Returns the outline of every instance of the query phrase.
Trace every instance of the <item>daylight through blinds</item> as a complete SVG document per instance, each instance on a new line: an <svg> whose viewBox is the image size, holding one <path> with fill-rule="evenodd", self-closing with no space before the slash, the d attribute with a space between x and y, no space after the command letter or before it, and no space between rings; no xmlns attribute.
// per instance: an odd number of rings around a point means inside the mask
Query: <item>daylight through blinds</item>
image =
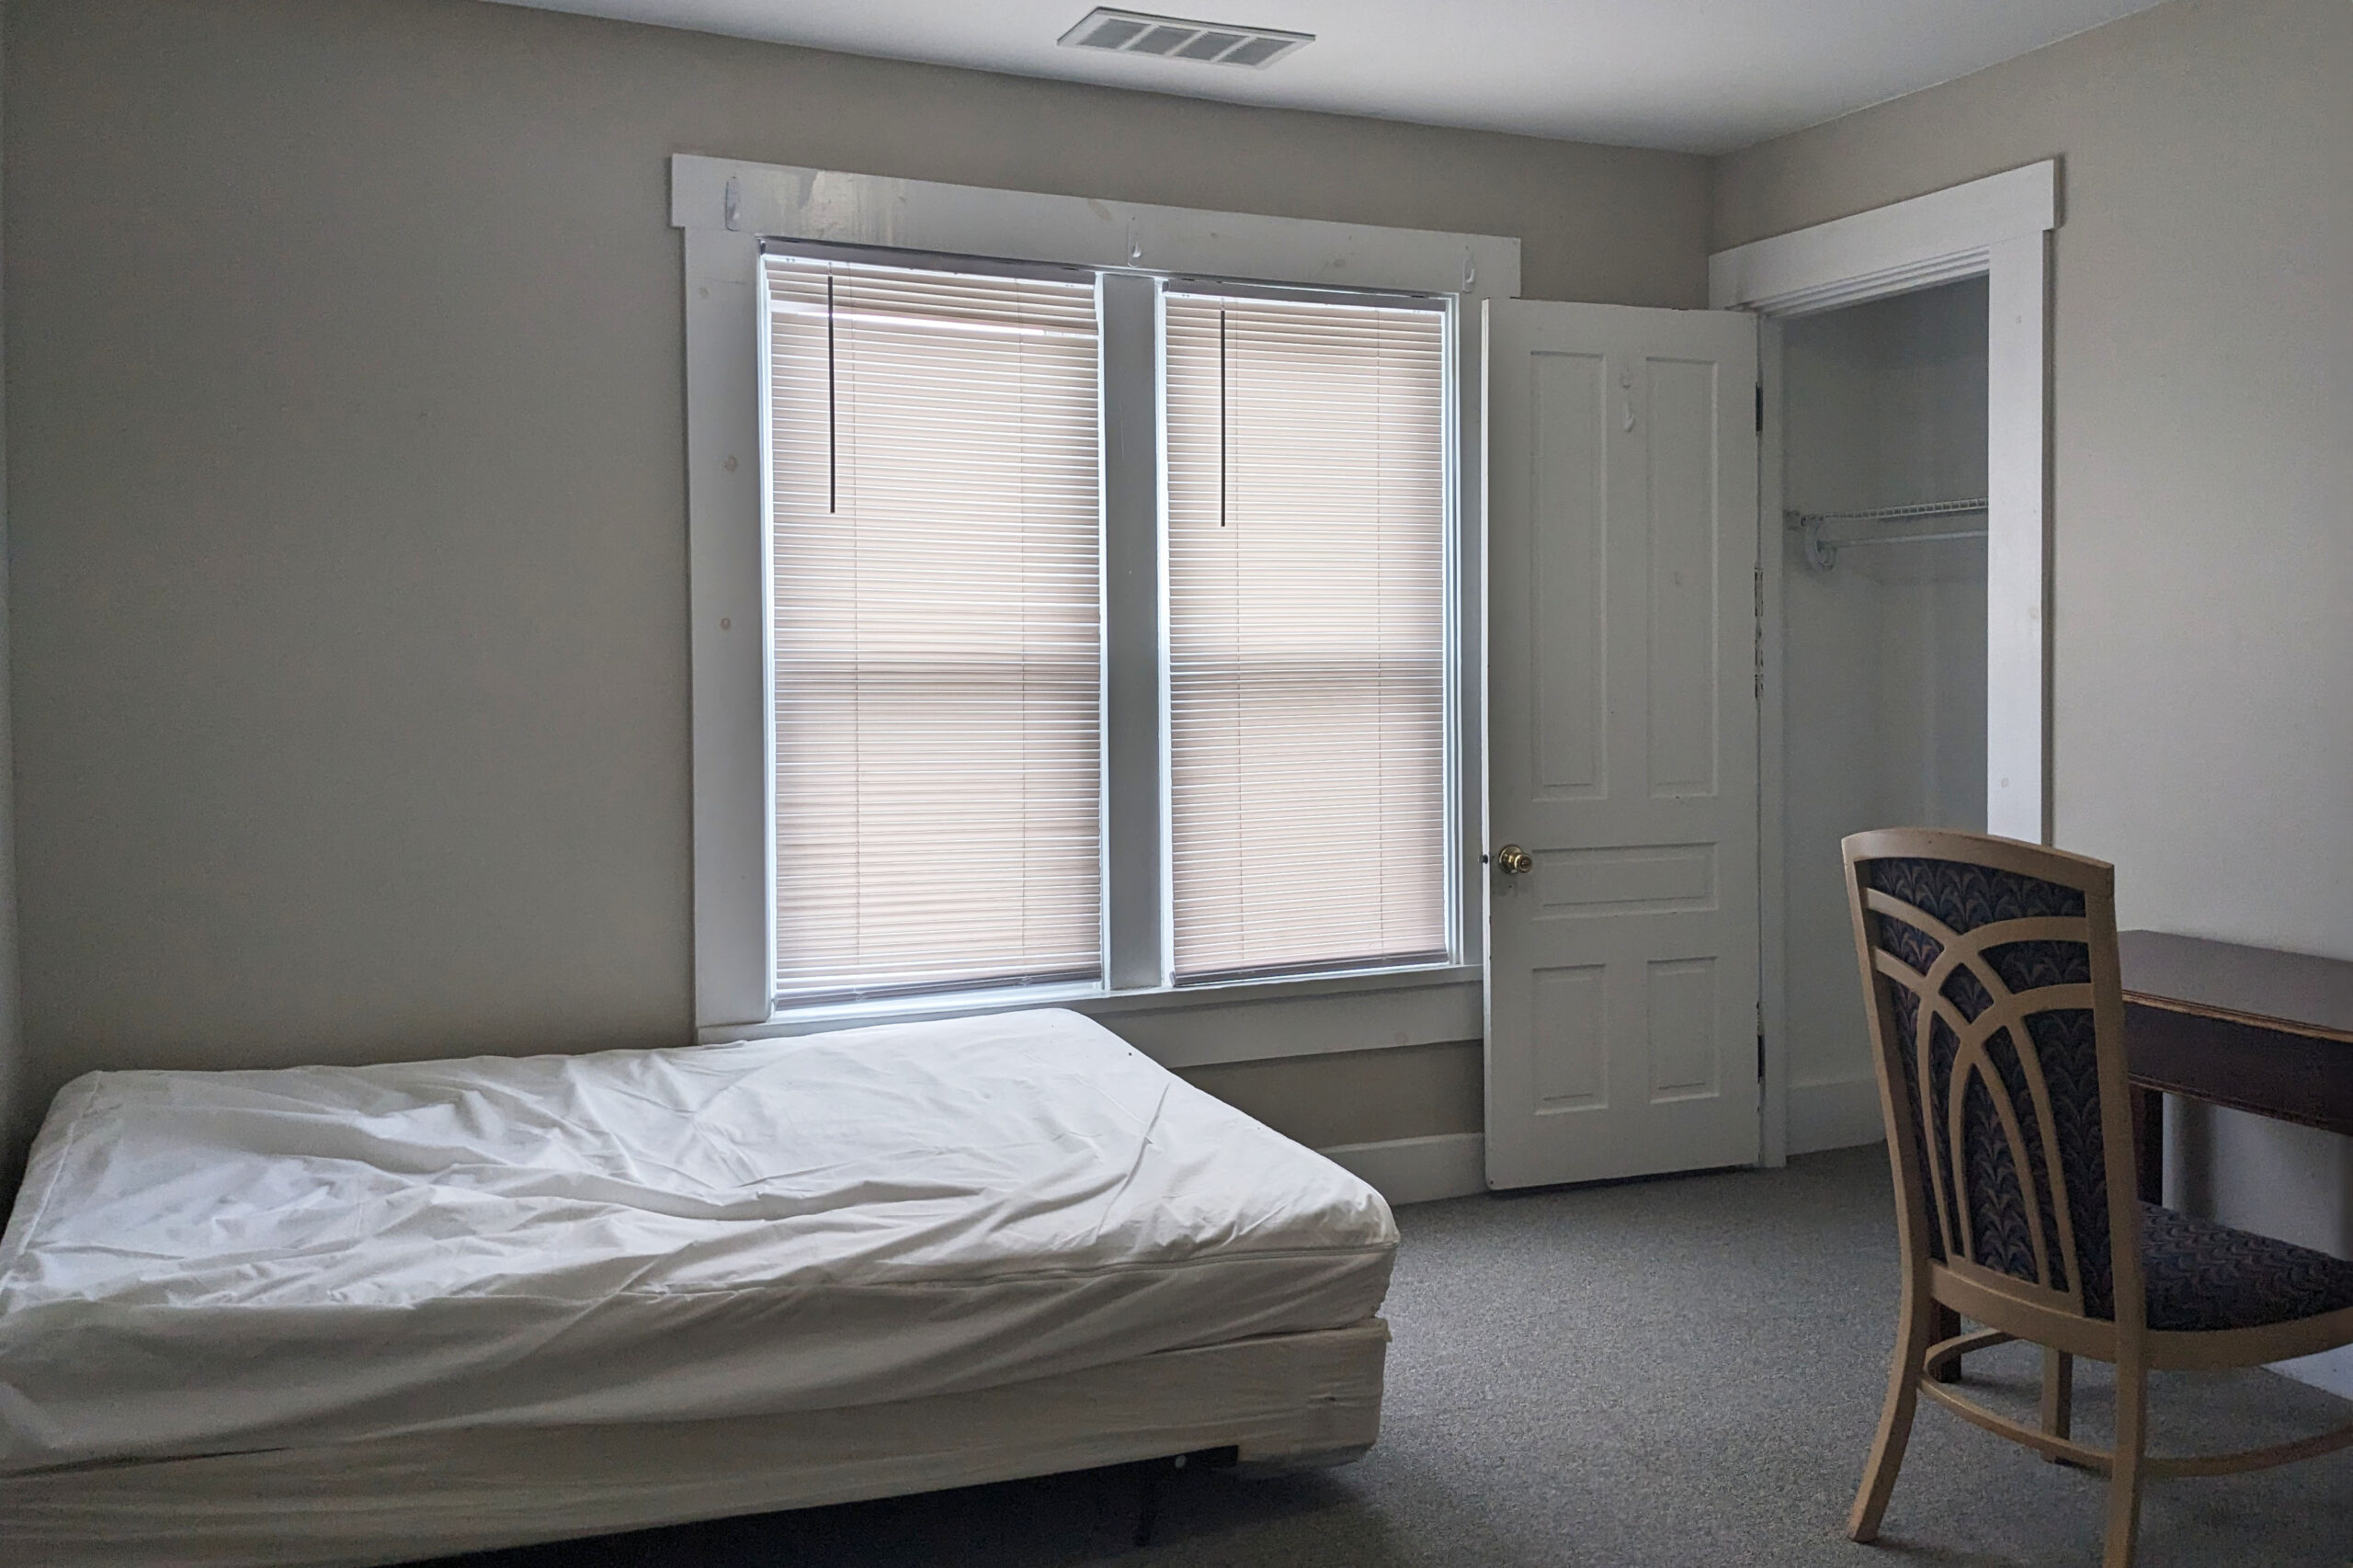
<svg viewBox="0 0 2353 1568"><path fill-rule="evenodd" d="M770 256L764 259L768 306L773 576L777 990L788 999L878 994L1029 980L1091 979L1100 974L1100 590L1098 335L1095 282L973 276Z"/></svg>
<svg viewBox="0 0 2353 1568"><path fill-rule="evenodd" d="M1194 294L1171 290L1165 298L1171 848L1175 970L1178 981L1441 960L1447 955L1445 317L1435 309Z"/></svg>

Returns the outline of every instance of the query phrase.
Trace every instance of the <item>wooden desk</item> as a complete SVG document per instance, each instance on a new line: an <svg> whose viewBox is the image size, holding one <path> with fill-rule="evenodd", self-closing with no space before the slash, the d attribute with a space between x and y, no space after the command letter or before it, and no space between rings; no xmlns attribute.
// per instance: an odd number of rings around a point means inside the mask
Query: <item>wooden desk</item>
<svg viewBox="0 0 2353 1568"><path fill-rule="evenodd" d="M2153 1202L2161 1199L2163 1148L2162 1094L2173 1094L2353 1136L2353 963L2151 931L2127 931L2118 937L2125 1005L2128 1077L2132 1085L2142 1196Z"/></svg>

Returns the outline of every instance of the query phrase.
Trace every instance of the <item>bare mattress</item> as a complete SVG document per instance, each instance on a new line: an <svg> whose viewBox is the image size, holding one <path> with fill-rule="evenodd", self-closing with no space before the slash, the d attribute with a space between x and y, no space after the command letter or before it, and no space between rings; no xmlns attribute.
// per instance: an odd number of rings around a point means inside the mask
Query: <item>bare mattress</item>
<svg viewBox="0 0 2353 1568"><path fill-rule="evenodd" d="M0 1250L0 1476L106 1461L314 1447L446 1431L700 1421L850 1407L971 1392L1171 1350L1354 1325L1373 1315L1386 1290L1397 1233L1383 1200L1357 1177L1182 1082L1087 1019L1063 1010L666 1051L256 1072L95 1074L70 1084L50 1111Z"/></svg>

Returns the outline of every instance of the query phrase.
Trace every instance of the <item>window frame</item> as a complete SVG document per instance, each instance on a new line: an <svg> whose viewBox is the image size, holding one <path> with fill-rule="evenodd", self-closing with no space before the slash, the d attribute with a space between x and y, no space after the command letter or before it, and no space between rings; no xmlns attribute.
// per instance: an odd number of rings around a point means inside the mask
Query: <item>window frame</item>
<svg viewBox="0 0 2353 1568"><path fill-rule="evenodd" d="M717 1040L1055 1004L1120 1020L1120 1031L1165 1063L1185 1065L1470 1039L1481 1034L1483 954L1484 728L1481 301L1518 293L1518 240L1129 204L679 155L671 160L673 225L683 230L694 765L694 899L697 1037ZM1101 984L1016 987L779 1009L773 1005L773 751L767 555L760 256L767 243L805 254L865 252L949 268L1082 268L1100 274L1104 348L1105 970ZM1174 986L1166 983L1165 582L1162 538L1161 285L1277 293L1445 296L1449 335L1449 916L1455 962ZM1148 386L1113 384L1112 334L1149 327ZM1136 484L1137 454L1113 459L1141 433L1132 404L1149 396L1149 486ZM1135 612L1149 576L1150 624Z"/></svg>
<svg viewBox="0 0 2353 1568"><path fill-rule="evenodd" d="M1280 974L1218 976L1178 982L1174 925L1164 925L1159 957L1164 986L1184 992L1273 983L1284 979L1319 979L1447 969L1461 965L1469 941L1464 916L1461 777L1466 738L1461 721L1462 645L1459 568L1463 558L1464 513L1459 376L1449 373L1445 381L1441 441L1445 442L1442 536L1444 610L1441 635L1443 709L1442 813L1445 830L1440 918L1448 949L1447 958L1291 971ZM1170 686L1170 553L1167 442L1166 301L1170 293L1197 298L1315 302L1432 312L1441 317L1442 363L1453 371L1463 358L1460 296L1451 292L1405 292L1394 290L1316 288L1157 273L1154 278L1159 335L1154 362L1161 395L1157 424L1159 497L1155 515L1143 521L1158 551L1161 705L1157 752L1152 762L1162 813L1159 892L1164 917L1173 917L1175 880L1174 807L1175 705Z"/></svg>
<svg viewBox="0 0 2353 1568"><path fill-rule="evenodd" d="M1100 994L1109 988L1102 983L1071 979L1002 979L968 985L918 985L870 997L794 999L776 994L776 726L774 478L772 339L774 315L767 267L758 267L754 283L758 335L762 602L763 768L770 796L763 825L763 860L769 889L764 949L771 979L770 1018L897 1017L936 996L956 1006L992 996L1006 1006L1044 1005ZM766 235L759 241L759 258L780 257L975 277L1084 284L1096 297L1098 453L1096 512L1101 532L1097 565L1098 736L1097 741L1097 861L1098 971L1108 975L1112 923L1108 876L1110 834L1108 790L1112 771L1108 726L1108 528L1104 527L1109 418L1100 394L1109 356L1102 340L1104 278L1098 269L1070 265L914 252L887 247L798 241Z"/></svg>

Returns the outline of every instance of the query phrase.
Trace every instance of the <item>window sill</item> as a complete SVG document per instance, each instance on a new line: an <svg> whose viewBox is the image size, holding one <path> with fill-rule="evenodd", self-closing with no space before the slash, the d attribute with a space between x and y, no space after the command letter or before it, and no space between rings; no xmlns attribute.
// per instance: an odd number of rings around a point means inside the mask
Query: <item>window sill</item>
<svg viewBox="0 0 2353 1568"><path fill-rule="evenodd" d="M864 1027L984 1015L1035 1007L1063 1006L1095 1017L1165 1066L1176 1068L1473 1040L1483 1033L1482 971L1477 965L1445 965L1110 993L1096 987L1040 987L831 1006L778 1012L763 1023L707 1028L697 1031L701 1043L790 1037Z"/></svg>

